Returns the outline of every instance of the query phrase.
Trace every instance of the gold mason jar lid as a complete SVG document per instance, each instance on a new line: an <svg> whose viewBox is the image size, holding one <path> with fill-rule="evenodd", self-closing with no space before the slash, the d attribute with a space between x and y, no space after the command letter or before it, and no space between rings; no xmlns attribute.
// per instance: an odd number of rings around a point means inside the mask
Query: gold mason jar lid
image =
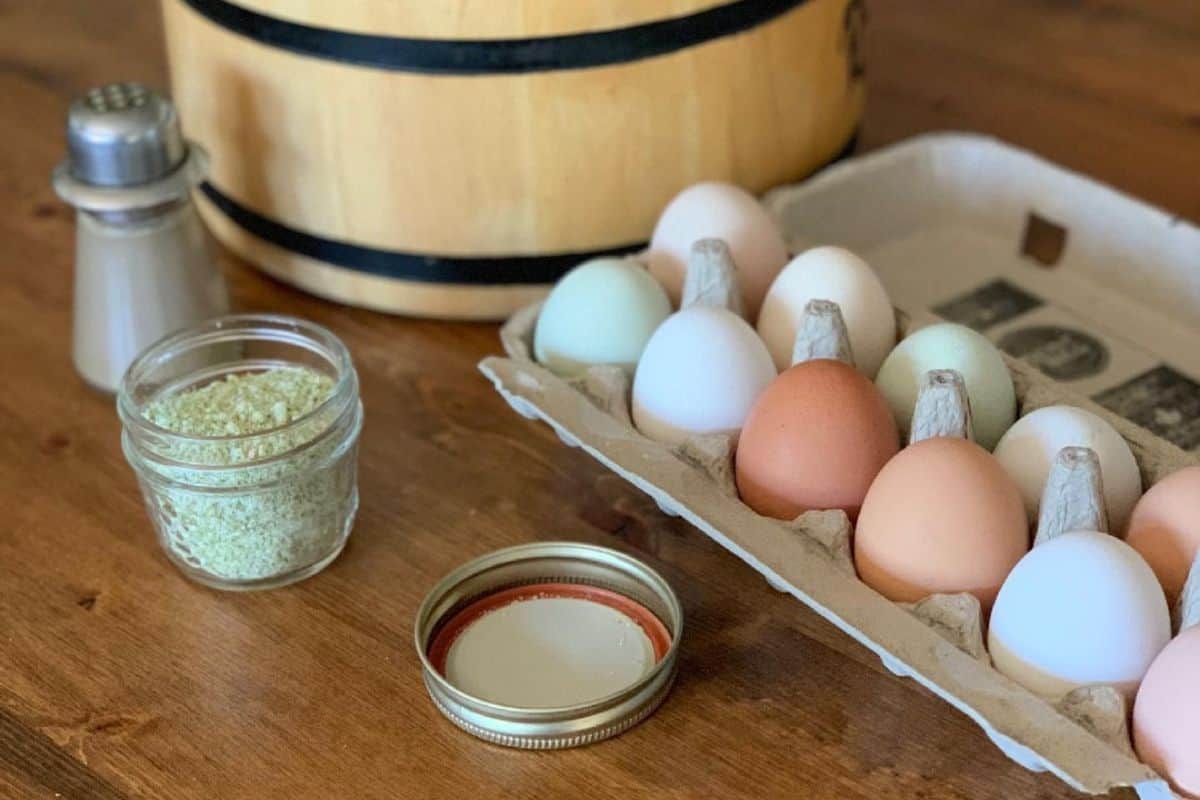
<svg viewBox="0 0 1200 800"><path fill-rule="evenodd" d="M457 726L478 737L503 746L530 749L558 749L594 743L622 733L652 714L666 697L675 676L684 615L676 594L662 576L638 559L607 548L570 542L550 542L523 545L499 550L470 561L449 574L428 593L417 614L414 636L426 686L437 708ZM459 635L486 614L513 606L520 601L541 598L586 600L619 613L635 633L633 637L620 636L614 645L623 649L639 630L646 637L647 666L632 682L604 695L568 704L505 704L477 696L447 677L447 655ZM571 629L558 624L532 634L552 639ZM502 637L493 638L482 647L521 647ZM496 653L497 666L515 654ZM517 660L537 657L525 652L516 654ZM481 669L488 670L489 660L480 660ZM538 624L527 615L523 624Z"/></svg>

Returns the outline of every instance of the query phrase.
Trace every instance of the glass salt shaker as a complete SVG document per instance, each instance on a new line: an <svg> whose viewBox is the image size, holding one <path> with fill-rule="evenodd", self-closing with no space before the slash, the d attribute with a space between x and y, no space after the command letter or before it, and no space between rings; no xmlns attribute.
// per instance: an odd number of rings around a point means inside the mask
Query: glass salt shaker
<svg viewBox="0 0 1200 800"><path fill-rule="evenodd" d="M143 349L173 331L229 311L228 290L213 258L212 244L191 200L190 190L206 177L208 157L201 147L183 139L177 113L171 101L135 83L116 83L91 90L70 105L67 126L68 158L53 172L53 184L59 195L77 209L77 228L73 346L75 367L87 383L106 391L115 391L126 368Z"/></svg>

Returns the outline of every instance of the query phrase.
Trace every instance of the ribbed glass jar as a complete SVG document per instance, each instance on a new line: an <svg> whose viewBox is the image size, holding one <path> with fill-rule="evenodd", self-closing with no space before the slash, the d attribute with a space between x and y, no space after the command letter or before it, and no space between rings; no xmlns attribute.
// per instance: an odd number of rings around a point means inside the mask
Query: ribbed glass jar
<svg viewBox="0 0 1200 800"><path fill-rule="evenodd" d="M138 476L146 506L168 557L191 579L219 589L242 590L272 588L299 581L320 571L337 557L347 540L357 509L357 443L363 419L357 376L345 345L326 328L300 319L273 315L234 315L214 319L172 335L151 346L134 361L122 380L117 403L123 426L123 452ZM146 408L157 401L235 375L299 366L324 374L334 382L329 396L309 412L277 427L246 435L196 436L169 431L146 418Z"/></svg>

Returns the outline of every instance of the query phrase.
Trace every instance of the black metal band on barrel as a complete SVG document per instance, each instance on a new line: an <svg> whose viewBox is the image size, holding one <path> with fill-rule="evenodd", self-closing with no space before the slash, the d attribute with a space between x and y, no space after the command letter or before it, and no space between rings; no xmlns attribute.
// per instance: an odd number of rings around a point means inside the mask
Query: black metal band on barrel
<svg viewBox="0 0 1200 800"><path fill-rule="evenodd" d="M393 279L442 284L473 285L552 284L578 263L593 257L628 254L644 247L641 243L597 251L561 253L548 255L524 255L473 257L442 256L386 250L329 239L300 231L252 211L221 192L209 183L204 183L202 189L207 198L223 213L247 232L266 242L308 258L356 271Z"/></svg>
<svg viewBox="0 0 1200 800"><path fill-rule="evenodd" d="M296 254L334 266L387 278L450 285L525 285L552 284L573 267L588 259L608 255L624 255L641 249L645 243L634 243L609 249L539 255L505 255L478 257L447 256L380 249L327 238L304 232L251 210L220 191L210 183L203 183L201 188L206 197L235 224L259 239ZM833 163L850 155L856 147L856 133L828 163Z"/></svg>
<svg viewBox="0 0 1200 800"><path fill-rule="evenodd" d="M803 4L809 0L738 0L684 16L644 23L620 28L532 38L471 40L452 40L375 35L315 27L259 13L225 0L181 0L215 24L259 42L307 56L394 71L452 75L490 75L578 69L630 62L666 54L753 29Z"/></svg>

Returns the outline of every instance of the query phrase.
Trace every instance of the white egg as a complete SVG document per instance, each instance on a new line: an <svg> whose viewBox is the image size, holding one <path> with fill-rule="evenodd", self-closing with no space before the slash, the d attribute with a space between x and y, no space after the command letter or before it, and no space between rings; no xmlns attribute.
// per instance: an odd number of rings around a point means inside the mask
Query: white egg
<svg viewBox="0 0 1200 800"><path fill-rule="evenodd" d="M1036 520L1043 490L1052 465L1059 451L1066 446L1080 446L1092 449L1099 458L1110 530L1122 532L1134 506L1142 494L1141 478L1137 463L1127 443L1111 425L1091 412L1069 406L1050 406L1034 411L1020 419L1002 436L993 453L1020 488L1030 521Z"/></svg>
<svg viewBox="0 0 1200 800"><path fill-rule="evenodd" d="M997 669L1033 692L1055 699L1082 685L1112 685L1132 698L1151 663L1171 638L1170 619L1165 596L1153 572L1137 552L1114 536L1090 531L1068 532L1037 546L1018 563L1004 583L994 605L989 625L989 651Z"/></svg>
<svg viewBox="0 0 1200 800"><path fill-rule="evenodd" d="M770 355L752 328L739 316L722 308L694 306L675 313L658 328L647 344L637 367L632 394L632 414L636 428L651 438L670 444L679 444L692 434L738 433L756 400L776 374Z"/></svg>
<svg viewBox="0 0 1200 800"><path fill-rule="evenodd" d="M840 247L824 246L808 250L792 259L775 280L768 291L758 318L758 332L767 345L777 369L782 370L790 365L795 338L806 304L813 299L829 300L838 304L847 328L856 367L869 377L874 378L881 364L896 342L896 325L893 307L884 287L870 266L855 254Z"/></svg>

